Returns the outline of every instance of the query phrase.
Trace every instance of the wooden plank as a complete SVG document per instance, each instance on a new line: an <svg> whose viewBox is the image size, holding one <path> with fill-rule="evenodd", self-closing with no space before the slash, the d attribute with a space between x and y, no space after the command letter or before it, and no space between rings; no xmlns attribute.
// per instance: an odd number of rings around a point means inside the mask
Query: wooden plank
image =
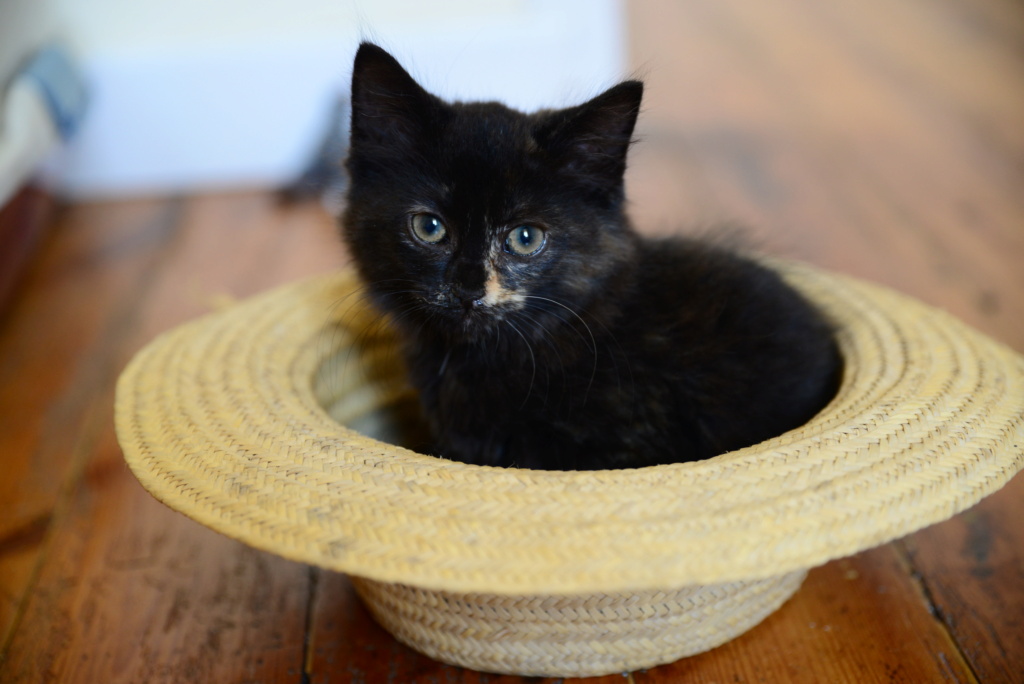
<svg viewBox="0 0 1024 684"><path fill-rule="evenodd" d="M298 681L301 673L306 592L306 568L234 543L162 506L148 495L125 469L109 429L104 431L74 497L56 523L46 562L8 654L3 680L13 682L173 682Z"/></svg>
<svg viewBox="0 0 1024 684"><path fill-rule="evenodd" d="M99 374L111 372L110 330L116 329L162 249L173 236L175 203L164 199L119 204L98 212L96 207L83 206L65 211L27 277L22 294L7 313L0 335L0 451L4 455L0 498L0 646L7 643L26 589L30 584L61 487L67 482L76 442L94 407L92 392Z"/></svg>
<svg viewBox="0 0 1024 684"><path fill-rule="evenodd" d="M71 446L80 463L52 522L43 565L6 654L5 675L11 681L145 681L149 682L283 680L302 675L308 571L304 566L254 551L218 535L162 507L143 490L124 465L112 431L113 385L117 372L133 351L157 332L207 310L215 303L336 265L341 258L333 229L318 211L298 210L282 218L264 193L191 199L185 202L174 247L164 251L136 305L106 342L114 360L82 385L68 390L88 394L95 408Z"/></svg>
<svg viewBox="0 0 1024 684"><path fill-rule="evenodd" d="M902 544L908 556L909 571L917 577L939 616L958 643L978 680L984 682L1017 682L1024 671L1024 533L1020 523L1024 518L1024 476L1018 475L1009 485L965 513L942 525L929 528L906 539Z"/></svg>
<svg viewBox="0 0 1024 684"><path fill-rule="evenodd" d="M0 410L5 422L5 453L17 454L9 465L12 478L0 481L0 498L8 509L0 528L6 534L43 514L51 506L62 468L51 458L61 458L67 449L42 446L38 442L63 436L82 409L80 395L76 407L58 405L69 386L76 385L75 374L90 375L108 353L104 332L114 324L113 319L139 288L139 281L150 271L157 251L168 238L170 205L166 201L120 206L104 225L87 209L71 210L57 228L62 239L51 241L26 286L26 296L18 300L0 332ZM141 249L124 249L121 245L134 241ZM103 264L99 267L83 268L83 264ZM32 453L41 451L46 454L29 458Z"/></svg>

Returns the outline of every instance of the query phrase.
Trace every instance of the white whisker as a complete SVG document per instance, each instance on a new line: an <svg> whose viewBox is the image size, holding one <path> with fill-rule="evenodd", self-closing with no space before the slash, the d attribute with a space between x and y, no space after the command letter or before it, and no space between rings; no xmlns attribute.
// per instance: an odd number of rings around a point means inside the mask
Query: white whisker
<svg viewBox="0 0 1024 684"><path fill-rule="evenodd" d="M533 295L526 295L525 298L529 300L536 300L548 302L560 307L575 317L583 326L590 338L590 350L593 356L593 361L590 378L588 382L587 389L584 394L583 404L585 405L591 389L596 378L598 363L598 349L596 339L590 327L584 319L576 312L569 307L562 303L550 298Z"/></svg>

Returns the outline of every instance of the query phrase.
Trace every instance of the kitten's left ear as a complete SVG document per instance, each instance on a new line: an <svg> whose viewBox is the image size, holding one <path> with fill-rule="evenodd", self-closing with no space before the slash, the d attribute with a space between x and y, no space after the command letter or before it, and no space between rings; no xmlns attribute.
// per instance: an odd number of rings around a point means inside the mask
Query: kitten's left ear
<svg viewBox="0 0 1024 684"><path fill-rule="evenodd" d="M616 184L621 181L625 168L626 156L639 111L643 90L642 81L630 80L619 84L579 106L553 112L545 117L533 133L539 145L562 160L564 167L601 185Z"/></svg>
<svg viewBox="0 0 1024 684"><path fill-rule="evenodd" d="M408 73L392 55L376 45L364 42L360 46L354 60L351 94L351 133L353 151L359 151L363 145L379 147L386 151L407 148L424 135L432 114L440 106L440 101L425 91Z"/></svg>

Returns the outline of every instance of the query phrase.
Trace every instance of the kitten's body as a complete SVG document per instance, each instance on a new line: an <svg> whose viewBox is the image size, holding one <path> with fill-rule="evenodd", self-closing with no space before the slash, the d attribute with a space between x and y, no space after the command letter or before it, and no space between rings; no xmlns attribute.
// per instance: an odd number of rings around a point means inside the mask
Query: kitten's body
<svg viewBox="0 0 1024 684"><path fill-rule="evenodd" d="M816 312L770 270L730 252L695 240L651 241L636 236L623 213L622 173L643 86L629 81L576 108L525 115L494 103L447 104L421 90L391 57L375 46L364 45L357 56L354 73L349 202L344 219L346 240L374 301L397 324L413 383L419 391L439 455L472 463L551 469L621 468L699 459L751 444L802 424L824 406L834 391L840 363L828 327Z"/></svg>

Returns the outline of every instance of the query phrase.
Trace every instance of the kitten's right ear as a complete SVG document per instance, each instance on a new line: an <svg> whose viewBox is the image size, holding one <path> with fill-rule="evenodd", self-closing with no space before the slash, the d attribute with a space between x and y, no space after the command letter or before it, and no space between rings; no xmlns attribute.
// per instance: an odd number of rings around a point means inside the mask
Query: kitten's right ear
<svg viewBox="0 0 1024 684"><path fill-rule="evenodd" d="M360 142L393 146L407 144L423 133L432 111L436 109L438 101L421 87L388 52L371 43L363 42L356 53L353 70L351 96L351 132L353 148L358 149Z"/></svg>
<svg viewBox="0 0 1024 684"><path fill-rule="evenodd" d="M533 133L537 142L561 162L563 168L600 191L611 189L620 194L627 156L643 93L643 82L631 80L620 83L582 105L547 113Z"/></svg>

